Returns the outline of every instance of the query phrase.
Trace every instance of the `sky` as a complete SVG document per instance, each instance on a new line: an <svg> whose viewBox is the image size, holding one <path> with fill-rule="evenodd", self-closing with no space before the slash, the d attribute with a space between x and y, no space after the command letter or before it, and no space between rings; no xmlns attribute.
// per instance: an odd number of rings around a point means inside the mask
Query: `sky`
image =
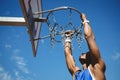
<svg viewBox="0 0 120 80"><path fill-rule="evenodd" d="M26 26L4 26L0 25L0 80L52 80L72 80L72 78L69 72L68 71L65 60L64 51L64 47L62 43L55 43L54 47L51 47L49 39L39 41L39 44L36 58L33 57L32 49L29 36L27 32L27 30ZM54 8L62 6L69 6L73 7L86 14L95 35L97 45L98 45L101 55L106 65L106 71L105 73L107 80L118 80L120 79L119 75L120 69L119 70L120 62L120 36L119 38L120 30L120 26L119 28L120 22L120 0L91 0L93 1L87 0L43 0L42 2L42 6L43 10L53 9ZM19 0L0 0L0 16L13 17L23 17L23 15ZM79 63L78 58L81 52L85 52L89 50L88 49L85 40L84 40L81 46L82 50L78 49L78 44L73 42L72 46L74 59L75 57L76 64L78 67L82 67ZM45 22L42 25L43 33L41 34L45 34L48 33L48 30L45 30L47 26ZM75 20L76 24L81 22L79 20ZM59 15L58 18L62 18Z"/></svg>

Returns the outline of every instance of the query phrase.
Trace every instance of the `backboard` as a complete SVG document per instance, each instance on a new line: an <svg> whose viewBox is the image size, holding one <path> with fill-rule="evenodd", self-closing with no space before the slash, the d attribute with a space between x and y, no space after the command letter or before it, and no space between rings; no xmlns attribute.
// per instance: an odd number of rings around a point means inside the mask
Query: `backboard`
<svg viewBox="0 0 120 80"><path fill-rule="evenodd" d="M20 0L20 5L21 5L25 20L25 21L27 24L28 31L30 38L30 39L32 46L33 54L35 58L36 56L38 45L39 40L35 40L40 37L41 23L40 21L38 22L35 21L35 18L41 18L42 16L42 14L33 15L34 12L38 12L42 11L42 0Z"/></svg>

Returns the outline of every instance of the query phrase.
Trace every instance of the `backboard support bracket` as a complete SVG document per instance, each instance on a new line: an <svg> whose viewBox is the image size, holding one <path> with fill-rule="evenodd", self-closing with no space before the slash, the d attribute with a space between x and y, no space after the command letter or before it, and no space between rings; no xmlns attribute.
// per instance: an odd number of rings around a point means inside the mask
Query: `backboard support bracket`
<svg viewBox="0 0 120 80"><path fill-rule="evenodd" d="M40 18L33 18L35 22L47 22L47 19L45 18L38 17Z"/></svg>

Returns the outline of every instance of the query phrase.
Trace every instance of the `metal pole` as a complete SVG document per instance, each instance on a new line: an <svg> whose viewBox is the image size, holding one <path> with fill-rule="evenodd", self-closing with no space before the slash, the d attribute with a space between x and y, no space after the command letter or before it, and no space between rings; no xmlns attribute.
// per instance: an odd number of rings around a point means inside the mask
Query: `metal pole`
<svg viewBox="0 0 120 80"><path fill-rule="evenodd" d="M24 18L22 17L0 17L0 25L9 26L26 26L26 23Z"/></svg>

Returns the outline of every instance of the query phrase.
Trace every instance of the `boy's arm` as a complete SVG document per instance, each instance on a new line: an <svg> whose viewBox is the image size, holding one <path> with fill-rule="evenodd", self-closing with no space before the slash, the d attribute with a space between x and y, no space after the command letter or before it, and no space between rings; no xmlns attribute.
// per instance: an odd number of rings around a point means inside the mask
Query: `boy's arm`
<svg viewBox="0 0 120 80"><path fill-rule="evenodd" d="M75 72L79 70L80 70L77 66L76 68L76 64L74 59L72 55L71 42L70 38L72 34L71 35L71 31L68 31L64 34L66 35L65 46L64 50L66 59L66 62L68 69L72 76L74 76Z"/></svg>
<svg viewBox="0 0 120 80"><path fill-rule="evenodd" d="M101 68L101 71L102 69L104 73L105 69L105 65L100 55L100 54L97 44L96 45L94 34L89 24L89 22L86 18L85 14L82 14L81 16L84 27L84 33L89 49L90 53L92 57L93 59L94 57L93 61L95 64L99 64Z"/></svg>

